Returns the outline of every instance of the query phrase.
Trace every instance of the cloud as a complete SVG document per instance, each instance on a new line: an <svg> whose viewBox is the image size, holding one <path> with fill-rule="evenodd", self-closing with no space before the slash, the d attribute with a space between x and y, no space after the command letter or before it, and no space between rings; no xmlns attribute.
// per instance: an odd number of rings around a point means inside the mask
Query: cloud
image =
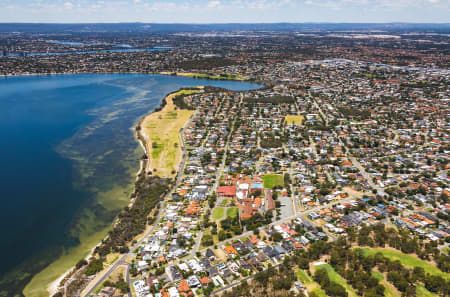
<svg viewBox="0 0 450 297"><path fill-rule="evenodd" d="M301 0L296 3L302 3L306 5L314 6L332 9L344 9L350 7L356 7L376 9L377 8L400 8L421 7L425 7L430 4L439 4L442 0Z"/></svg>
<svg viewBox="0 0 450 297"><path fill-rule="evenodd" d="M73 3L69 2L65 2L63 5L64 8L68 10L69 10L73 9L74 5Z"/></svg>
<svg viewBox="0 0 450 297"><path fill-rule="evenodd" d="M208 2L207 7L210 8L215 8L220 7L222 3L220 1L214 0L216 1L212 1Z"/></svg>

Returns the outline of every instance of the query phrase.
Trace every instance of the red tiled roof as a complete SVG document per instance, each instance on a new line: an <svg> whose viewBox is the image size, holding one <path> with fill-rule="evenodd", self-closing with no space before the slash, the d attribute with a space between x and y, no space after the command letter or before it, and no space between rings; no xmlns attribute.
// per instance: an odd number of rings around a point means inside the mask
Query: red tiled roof
<svg viewBox="0 0 450 297"><path fill-rule="evenodd" d="M218 188L218 193L221 195L228 196L232 196L236 195L236 188L233 186L222 186Z"/></svg>

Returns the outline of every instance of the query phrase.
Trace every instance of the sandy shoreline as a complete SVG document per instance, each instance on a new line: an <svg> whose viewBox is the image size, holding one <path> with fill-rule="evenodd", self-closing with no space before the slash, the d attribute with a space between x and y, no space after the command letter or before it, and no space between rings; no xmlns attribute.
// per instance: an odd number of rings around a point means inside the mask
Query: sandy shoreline
<svg viewBox="0 0 450 297"><path fill-rule="evenodd" d="M140 167L136 174L136 181L142 173L146 174L152 167L151 160L152 145L150 135L146 134L143 125L145 121L152 117L157 117L159 113L163 113L170 107L174 106L172 99L184 89L182 88L178 90L168 93L161 101L160 105L142 117L137 124L133 128L135 137L148 159L140 159ZM4 75L0 75L4 77L35 76L39 76L43 75L47 76L52 75L91 74L137 74L160 75L173 75L175 74L166 72L152 73L130 72L125 73L121 72L115 73L109 72L101 73L94 72L92 73L70 73L32 74ZM74 265L55 280L49 284L46 289L52 297L59 290L61 281L74 270L75 266ZM176 160L175 170L175 174L171 174L167 176L162 175L161 177L171 177L175 176L182 159L182 153L181 142L178 148L180 154ZM102 243L101 241L91 249L84 259L88 260L89 258L93 256L95 248ZM197 73L185 73L185 75L181 75L177 73L178 76L185 76L194 75ZM183 123L182 127L184 127L189 120L193 113ZM134 199L130 199L129 208L134 204ZM117 217L112 223L112 227L118 222ZM177 129L177 140L179 140L178 133ZM203 88L201 85L196 88ZM201 78L205 80L209 78ZM161 171L157 173L160 175ZM76 274L77 270L73 273Z"/></svg>

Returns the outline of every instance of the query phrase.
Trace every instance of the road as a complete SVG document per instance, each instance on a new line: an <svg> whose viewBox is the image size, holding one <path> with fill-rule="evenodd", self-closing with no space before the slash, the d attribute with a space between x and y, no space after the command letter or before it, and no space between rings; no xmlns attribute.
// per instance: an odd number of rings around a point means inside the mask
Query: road
<svg viewBox="0 0 450 297"><path fill-rule="evenodd" d="M296 218L301 217L305 219L308 214L313 211L317 211L327 207L333 206L337 204L348 202L355 199L355 197L351 197L343 199L328 204L319 206L299 213L296 215L276 221L266 226L271 226L288 222ZM238 285L244 281L246 281L254 277L254 274L245 278L212 292L212 295L215 295L225 291L233 287ZM227 241L231 242L240 238L249 236L254 232L248 231L238 236L228 239ZM332 240L337 240L337 237L333 235L328 232L325 232L330 236ZM282 264L281 263L274 266L276 267ZM315 223L308 220L308 221L313 224Z"/></svg>
<svg viewBox="0 0 450 297"><path fill-rule="evenodd" d="M369 185L373 188L377 190L378 194L385 195L387 195L384 190L373 182L371 177L370 176L365 170L364 168L355 157L350 157L350 159L353 165L359 170L361 174L367 181Z"/></svg>

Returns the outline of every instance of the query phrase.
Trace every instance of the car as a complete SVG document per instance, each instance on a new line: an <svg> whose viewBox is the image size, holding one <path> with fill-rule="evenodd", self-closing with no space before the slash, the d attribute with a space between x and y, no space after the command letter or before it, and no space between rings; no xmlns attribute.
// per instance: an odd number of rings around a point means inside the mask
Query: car
<svg viewBox="0 0 450 297"><path fill-rule="evenodd" d="M300 282L299 281L295 281L294 284L297 288L302 289L304 288Z"/></svg>

